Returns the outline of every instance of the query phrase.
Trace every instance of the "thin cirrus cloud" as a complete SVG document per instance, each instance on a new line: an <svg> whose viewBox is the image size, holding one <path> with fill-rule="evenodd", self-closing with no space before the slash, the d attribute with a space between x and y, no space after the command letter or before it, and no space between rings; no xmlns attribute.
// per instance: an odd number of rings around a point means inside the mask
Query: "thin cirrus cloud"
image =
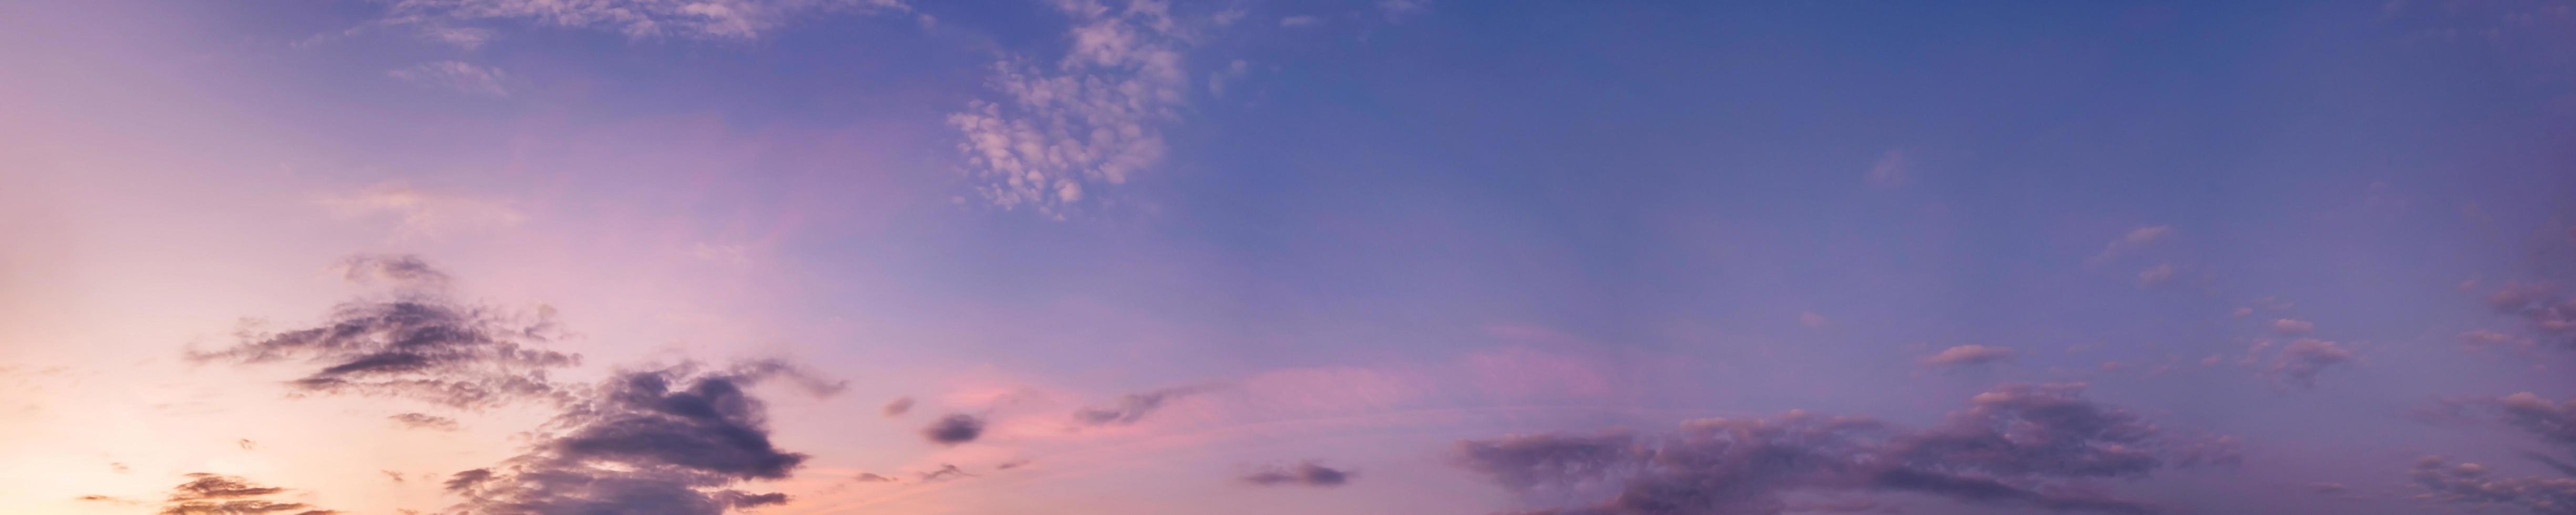
<svg viewBox="0 0 2576 515"><path fill-rule="evenodd" d="M1534 434L1460 442L1455 455L1459 465L1528 500L1576 497L1601 499L1526 513L1662 514L1667 513L1780 513L1792 495L1911 493L1974 505L2026 507L2068 512L2149 513L2157 506L2080 487L2099 480L2141 477L2166 468L2232 464L2240 460L2232 439L2189 436L2165 430L2131 412L2083 398L2081 384L2007 385L1972 397L1969 407L1928 428L1911 429L1871 418L1820 415L1798 411L1767 419L1693 419L1670 435L1640 435L1621 430L1587 434Z"/></svg>
<svg viewBox="0 0 2576 515"><path fill-rule="evenodd" d="M433 26L492 21L524 21L552 27L614 31L632 38L733 40L753 38L803 17L845 13L909 12L910 8L900 0L722 0L681 2L662 0L609 0L574 2L539 0L403 0L392 3L386 18L387 22L428 24Z"/></svg>
<svg viewBox="0 0 2576 515"><path fill-rule="evenodd" d="M1183 386L1121 396L1114 405L1087 407L1074 412L1071 417L1077 424L1089 426L1125 425L1134 424L1173 401L1210 390L1204 386Z"/></svg>
<svg viewBox="0 0 2576 515"><path fill-rule="evenodd" d="M497 97L511 96L510 88L504 84L510 77L508 73L500 69L451 60L425 63L388 71L386 76L423 86L467 94Z"/></svg>
<svg viewBox="0 0 2576 515"><path fill-rule="evenodd" d="M189 480L173 488L171 493L161 505L160 515L227 515L260 514L325 515L341 512L317 508L305 503L276 500L275 496L289 492L287 488L264 486L240 477L206 473L187 474ZM92 495L82 496L79 500L134 504L138 503L110 497Z"/></svg>
<svg viewBox="0 0 2576 515"><path fill-rule="evenodd" d="M2012 348L1971 344L1950 347L1931 355L1919 359L1925 365L1948 367L1978 365L2008 361L2014 358L2015 352Z"/></svg>

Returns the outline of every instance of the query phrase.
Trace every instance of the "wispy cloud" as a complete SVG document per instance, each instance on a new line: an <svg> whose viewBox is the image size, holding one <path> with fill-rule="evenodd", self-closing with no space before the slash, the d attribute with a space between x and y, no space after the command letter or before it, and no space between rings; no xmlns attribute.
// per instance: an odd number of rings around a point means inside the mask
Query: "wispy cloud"
<svg viewBox="0 0 2576 515"><path fill-rule="evenodd" d="M569 2L552 0L397 0L391 8L392 20L453 23L492 20L520 20L548 26L616 31L634 38L749 39L802 17L845 12L909 12L909 7L900 0L596 0Z"/></svg>
<svg viewBox="0 0 2576 515"><path fill-rule="evenodd" d="M1970 344L1950 347L1931 355L1920 358L1923 364L1935 366L1962 366L1986 364L2011 360L2015 354L2011 348Z"/></svg>
<svg viewBox="0 0 2576 515"><path fill-rule="evenodd" d="M1312 461L1305 461L1292 466L1268 466L1254 471L1239 478L1240 481L1257 486L1286 486L1337 487L1348 483L1354 474L1349 471L1324 466Z"/></svg>
<svg viewBox="0 0 2576 515"><path fill-rule="evenodd" d="M480 66L459 61L439 61L420 64L386 72L389 77L420 85L463 93L499 97L505 97L511 94L510 90L504 83L509 80L509 75L501 69Z"/></svg>
<svg viewBox="0 0 2576 515"><path fill-rule="evenodd" d="M415 187L401 182L386 182L360 190L323 196L317 203L335 214L347 218L384 220L391 223L391 232L399 238L434 237L458 231L505 228L519 224L526 217L507 203Z"/></svg>

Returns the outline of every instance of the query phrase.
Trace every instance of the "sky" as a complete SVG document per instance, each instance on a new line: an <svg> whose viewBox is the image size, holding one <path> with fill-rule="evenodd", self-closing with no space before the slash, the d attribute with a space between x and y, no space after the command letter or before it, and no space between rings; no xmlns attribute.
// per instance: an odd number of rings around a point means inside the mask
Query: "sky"
<svg viewBox="0 0 2576 515"><path fill-rule="evenodd" d="M2576 95L2576 4L2561 0L2333 2L1540 2L1433 0L320 0L245 2L0 1L0 507L33 514L1500 514L1504 515L2576 513Z"/></svg>

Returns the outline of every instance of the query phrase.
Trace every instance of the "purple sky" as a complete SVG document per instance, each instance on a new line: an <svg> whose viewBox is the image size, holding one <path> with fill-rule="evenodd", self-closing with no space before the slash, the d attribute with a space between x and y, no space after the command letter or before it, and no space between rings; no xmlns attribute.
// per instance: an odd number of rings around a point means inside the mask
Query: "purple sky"
<svg viewBox="0 0 2576 515"><path fill-rule="evenodd" d="M2561 0L1899 4L1156 0L313 0L297 2L94 1L0 2L0 504L12 513L871 514L1505 514L2576 513L2576 162L2576 4Z"/></svg>

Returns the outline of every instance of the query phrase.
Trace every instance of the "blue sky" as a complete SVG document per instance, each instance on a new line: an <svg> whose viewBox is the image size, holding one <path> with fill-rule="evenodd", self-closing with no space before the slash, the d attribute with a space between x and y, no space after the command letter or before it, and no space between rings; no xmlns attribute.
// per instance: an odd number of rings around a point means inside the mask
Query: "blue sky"
<svg viewBox="0 0 2576 515"><path fill-rule="evenodd" d="M45 513L131 513L260 499L349 512L702 513L1677 513L2568 513L2575 422L2576 216L2576 6L2556 1L2191 3L1597 3L1377 1L421 0L234 4L116 0L0 6L0 120L0 252L0 376L22 416L0 428L0 500ZM281 336L400 301L453 308L464 332L550 319L545 331L501 332L433 355L383 339L319 347ZM705 387L653 399L750 399L706 418L635 403L640 376ZM614 442L651 426L749 432L759 445ZM496 341L581 355L578 364L512 360ZM527 385L478 402L414 385ZM221 494L205 477L284 487L269 497ZM954 414L981 424L972 438L925 438ZM572 477L658 480L586 491L547 481ZM296 378L373 378L378 386L326 388ZM1766 469L1754 447L1813 458ZM393 356L440 366L373 369Z"/></svg>

